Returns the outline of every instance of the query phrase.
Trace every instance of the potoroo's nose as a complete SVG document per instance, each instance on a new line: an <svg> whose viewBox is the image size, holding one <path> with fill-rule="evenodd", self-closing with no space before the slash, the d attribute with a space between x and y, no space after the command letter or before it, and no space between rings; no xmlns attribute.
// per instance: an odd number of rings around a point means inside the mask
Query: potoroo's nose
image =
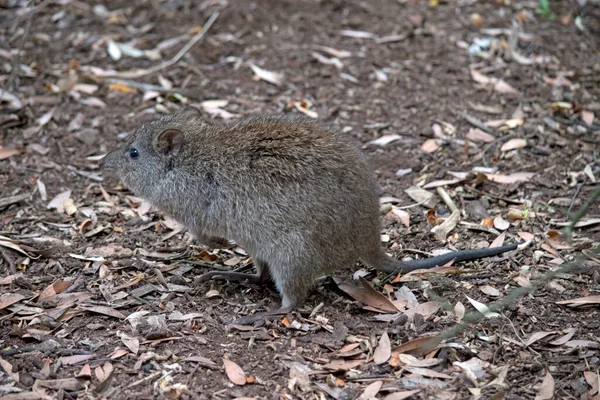
<svg viewBox="0 0 600 400"><path fill-rule="evenodd" d="M105 161L106 159L106 154L105 156L98 160L98 165L100 168L104 168Z"/></svg>

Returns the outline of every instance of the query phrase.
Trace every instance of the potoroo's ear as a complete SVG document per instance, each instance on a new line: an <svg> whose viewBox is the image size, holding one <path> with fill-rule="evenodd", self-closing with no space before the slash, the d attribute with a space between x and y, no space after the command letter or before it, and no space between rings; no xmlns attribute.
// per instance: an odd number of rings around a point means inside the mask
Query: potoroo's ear
<svg viewBox="0 0 600 400"><path fill-rule="evenodd" d="M162 132L154 139L153 146L156 151L160 154L167 155L173 155L177 154L180 150L183 144L184 140L184 135L180 130L176 129L167 129Z"/></svg>
<svg viewBox="0 0 600 400"><path fill-rule="evenodd" d="M201 112L197 107L191 106L181 107L177 112L177 114L184 115L189 115L190 117L194 117L201 116Z"/></svg>

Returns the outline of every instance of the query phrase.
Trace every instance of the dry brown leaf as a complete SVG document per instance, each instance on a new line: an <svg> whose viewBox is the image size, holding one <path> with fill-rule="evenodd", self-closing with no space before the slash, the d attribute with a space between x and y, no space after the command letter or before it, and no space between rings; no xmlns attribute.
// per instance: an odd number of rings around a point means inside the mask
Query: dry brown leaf
<svg viewBox="0 0 600 400"><path fill-rule="evenodd" d="M56 295L64 291L73 284L74 280L64 280L55 282L44 289L40 295L38 301L43 301Z"/></svg>
<svg viewBox="0 0 600 400"><path fill-rule="evenodd" d="M96 355L91 354L93 355L76 355L60 357L59 360L60 361L62 365L71 365L79 363L90 360L97 357L96 356Z"/></svg>
<svg viewBox="0 0 600 400"><path fill-rule="evenodd" d="M455 316L457 317L457 321L460 322L463 318L465 314L466 310L466 309L463 303L459 301L455 306L454 309Z"/></svg>
<svg viewBox="0 0 600 400"><path fill-rule="evenodd" d="M496 183L505 184L513 184L517 182L525 182L530 180L535 174L531 172L519 172L512 174L508 175L496 174L485 174L488 180Z"/></svg>
<svg viewBox="0 0 600 400"><path fill-rule="evenodd" d="M399 218L401 222L405 227L409 227L410 225L410 214L407 212L395 206L392 206L392 208L390 212L392 213Z"/></svg>
<svg viewBox="0 0 600 400"><path fill-rule="evenodd" d="M356 300L370 307L372 310L383 313L397 313L399 311L390 300L370 286L368 282L364 278L360 277L360 280L363 286L363 290L350 283L343 281L336 277L335 276L334 280L340 289Z"/></svg>
<svg viewBox="0 0 600 400"><path fill-rule="evenodd" d="M569 341L573 337L577 330L576 328L569 328L563 331L567 333L565 335L548 343L548 344L556 346L560 346L563 345Z"/></svg>
<svg viewBox="0 0 600 400"><path fill-rule="evenodd" d="M536 332L531 335L525 342L525 346L529 346L545 337L556 333L555 331L543 332L545 331L539 331L541 332Z"/></svg>
<svg viewBox="0 0 600 400"><path fill-rule="evenodd" d="M124 345L134 354L137 355L139 350L139 340L124 333L121 333L119 336Z"/></svg>
<svg viewBox="0 0 600 400"><path fill-rule="evenodd" d="M468 133L467 132L466 138L474 142L483 143L489 143L493 142L496 138L492 135L478 128L471 128Z"/></svg>
<svg viewBox="0 0 600 400"><path fill-rule="evenodd" d="M436 139L428 139L421 145L421 150L427 153L432 153L439 149L440 146L438 144Z"/></svg>
<svg viewBox="0 0 600 400"><path fill-rule="evenodd" d="M416 394L422 391L420 390L422 389L414 389L416 390L401 391L395 392L390 394L383 398L383 400L402 400L407 399Z"/></svg>
<svg viewBox="0 0 600 400"><path fill-rule="evenodd" d="M20 153L20 151L16 149L3 147L0 147L0 160L3 160L18 154Z"/></svg>
<svg viewBox="0 0 600 400"><path fill-rule="evenodd" d="M388 332L384 332L381 337L377 346L374 352L373 358L375 365L379 365L387 362L391 355L391 345L389 337L387 333Z"/></svg>
<svg viewBox="0 0 600 400"><path fill-rule="evenodd" d="M269 71L259 67L254 64L250 63L249 65L252 70L258 79L260 79L272 84L279 86L283 83L284 75L280 73L272 72L274 71Z"/></svg>
<svg viewBox="0 0 600 400"><path fill-rule="evenodd" d="M375 381L368 385L364 390L357 400L370 400L374 399L379 392L381 388L383 385L383 381Z"/></svg>
<svg viewBox="0 0 600 400"><path fill-rule="evenodd" d="M594 111L582 110L580 114L581 116L582 121L589 126L593 126L592 125L594 121Z"/></svg>
<svg viewBox="0 0 600 400"><path fill-rule="evenodd" d="M225 371L230 381L237 385L246 385L246 376L244 372L241 367L234 362L230 360L224 358L223 361Z"/></svg>
<svg viewBox="0 0 600 400"><path fill-rule="evenodd" d="M92 312L109 316L120 319L124 319L127 317L119 311L110 307L106 306L96 306L84 305L79 307L79 309L86 311Z"/></svg>
<svg viewBox="0 0 600 400"><path fill-rule="evenodd" d="M20 380L20 377L18 372L13 372L13 365L0 357L0 366L3 371L16 383L18 384Z"/></svg>
<svg viewBox="0 0 600 400"><path fill-rule="evenodd" d="M412 367L431 367L439 364L444 360L437 358L433 358L419 359L411 355L407 354L397 354L398 360L402 365Z"/></svg>
<svg viewBox="0 0 600 400"><path fill-rule="evenodd" d="M183 360L183 361L194 362L199 364L205 367L214 369L219 367L216 363L209 359L201 356L191 356L184 359Z"/></svg>
<svg viewBox="0 0 600 400"><path fill-rule="evenodd" d="M24 295L17 293L6 293L1 295L0 296L0 310L4 309L26 298Z"/></svg>
<svg viewBox="0 0 600 400"><path fill-rule="evenodd" d="M412 373L418 374L422 376L434 378L448 379L452 379L454 378L450 375L439 372L426 368L416 367L412 367L406 366L405 369L406 370Z"/></svg>
<svg viewBox="0 0 600 400"><path fill-rule="evenodd" d="M594 394L598 392L599 391L600 381L600 376L597 370L596 372L590 371L584 371L584 377L586 381L591 388L589 392L591 393L589 394Z"/></svg>
<svg viewBox="0 0 600 400"><path fill-rule="evenodd" d="M438 345L442 342L443 338L440 336L434 336L430 337L423 337L412 340L393 348L392 352L393 354L412 353L421 356L425 355L435 350Z"/></svg>
<svg viewBox="0 0 600 400"><path fill-rule="evenodd" d="M505 239L506 233L507 232L503 232L503 233L496 237L492 243L490 244L489 248L501 247L503 244Z"/></svg>
<svg viewBox="0 0 600 400"><path fill-rule="evenodd" d="M567 305L570 307L577 307L591 305L596 305L600 304L600 295L594 295L596 296L591 296L576 298L573 299L560 301L556 302L556 304Z"/></svg>
<svg viewBox="0 0 600 400"><path fill-rule="evenodd" d="M590 340L571 340L567 342L566 341L565 346L572 348L591 348L596 349L600 348L600 344L596 341Z"/></svg>
<svg viewBox="0 0 600 400"><path fill-rule="evenodd" d="M536 395L535 400L550 400L554 397L554 393L555 383L553 378L549 371L546 371L546 374L538 390L538 394Z"/></svg>
<svg viewBox="0 0 600 400"><path fill-rule="evenodd" d="M405 192L411 199L429 209L434 208L437 202L436 198L434 198L434 194L419 187L414 186L405 190Z"/></svg>
<svg viewBox="0 0 600 400"><path fill-rule="evenodd" d="M521 275L518 275L513 279L519 286L524 287L531 287L532 285L529 279L529 278L526 277Z"/></svg>
<svg viewBox="0 0 600 400"><path fill-rule="evenodd" d="M509 221L503 219L501 215L499 215L494 218L493 223L495 228L502 231L507 230L510 226L510 225Z"/></svg>
<svg viewBox="0 0 600 400"><path fill-rule="evenodd" d="M517 232L517 235L522 238L522 239L526 241L533 240L535 237L535 235L531 233L527 232L524 232L520 231L522 232Z"/></svg>
<svg viewBox="0 0 600 400"><path fill-rule="evenodd" d="M501 146L501 152L505 152L526 147L528 142L524 139L520 138L515 138L510 140L509 140Z"/></svg>
<svg viewBox="0 0 600 400"><path fill-rule="evenodd" d="M90 365L86 363L82 368L77 374L76 377L79 378L87 379L91 379L92 375L91 369Z"/></svg>
<svg viewBox="0 0 600 400"><path fill-rule="evenodd" d="M460 210L455 210L443 223L431 229L431 232L435 235L437 239L441 241L445 240L449 233L455 228L458 223L460 219Z"/></svg>
<svg viewBox="0 0 600 400"><path fill-rule="evenodd" d="M70 198L71 194L71 190L67 190L67 191L62 192L57 195L48 203L47 208L50 209L56 209L59 213L63 213L65 212L64 201Z"/></svg>
<svg viewBox="0 0 600 400"><path fill-rule="evenodd" d="M485 285L481 287L480 288L481 292L482 292L487 295L495 297L499 297L501 294L498 289L495 288L489 285Z"/></svg>
<svg viewBox="0 0 600 400"><path fill-rule="evenodd" d="M329 363L323 365L323 367L333 372L338 371L348 371L364 363L367 360L349 360L341 358L331 360Z"/></svg>
<svg viewBox="0 0 600 400"><path fill-rule="evenodd" d="M61 379L45 380L38 379L35 381L37 386L46 388L51 389L59 390L60 389L71 392L83 390L84 386L82 382L76 378L65 378Z"/></svg>
<svg viewBox="0 0 600 400"><path fill-rule="evenodd" d="M441 308L440 304L434 301L430 301L418 305L408 310L404 311L404 315L405 313L411 321L414 318L415 314L419 314L423 316L427 316L435 314Z"/></svg>
<svg viewBox="0 0 600 400"><path fill-rule="evenodd" d="M388 134L390 135L385 135L377 139L370 141L365 144L365 146L378 146L382 147L387 145L400 139L403 137L397 134Z"/></svg>

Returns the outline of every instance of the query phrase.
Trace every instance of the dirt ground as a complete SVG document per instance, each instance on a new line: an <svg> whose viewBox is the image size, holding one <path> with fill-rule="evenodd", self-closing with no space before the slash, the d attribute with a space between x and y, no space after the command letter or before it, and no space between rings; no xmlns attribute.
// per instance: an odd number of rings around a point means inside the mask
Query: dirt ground
<svg viewBox="0 0 600 400"><path fill-rule="evenodd" d="M93 398L132 399L176 398L337 399L505 399L600 399L600 258L593 254L599 238L600 210L594 203L569 242L558 233L592 193L600 172L600 5L597 0L551 2L548 10L538 10L545 2L505 0L414 1L304 0L289 1L167 0L89 2L69 0L51 2L0 0L0 81L6 90L0 97L0 399ZM237 317L279 306L279 296L269 288L218 281L199 284L196 277L213 268L252 271L251 261L241 248L213 250L195 243L176 222L149 208L110 173L99 169L96 161L142 124L185 104L198 105L209 124L253 113L304 113L334 124L364 144L382 189L382 243L396 258L425 256L441 249L483 248L502 241L525 243L517 250L492 259L437 268L435 273L388 277L356 264L318 281L303 309L262 326L244 327L230 324ZM219 14L204 36L172 64L135 76L124 75L160 65L176 56L215 12ZM445 189L457 206L460 222L439 239L430 230L453 218L437 187ZM544 281L544 276L584 253L591 258ZM503 302L496 317L478 312L497 301ZM429 202L420 203L413 186L434 194ZM359 276L376 290L350 289L362 287ZM444 339L428 347L430 336ZM463 329L452 331L463 319Z"/></svg>

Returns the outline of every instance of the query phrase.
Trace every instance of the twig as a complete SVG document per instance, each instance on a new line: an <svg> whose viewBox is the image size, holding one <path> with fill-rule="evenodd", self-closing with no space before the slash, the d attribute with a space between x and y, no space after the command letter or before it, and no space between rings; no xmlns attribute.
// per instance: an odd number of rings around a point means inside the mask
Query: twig
<svg viewBox="0 0 600 400"><path fill-rule="evenodd" d="M577 185L577 187L576 191L571 200L570 205L567 211L567 214L570 214L578 196L580 192L582 187L583 187L584 183L581 183Z"/></svg>
<svg viewBox="0 0 600 400"><path fill-rule="evenodd" d="M495 133L493 129L485 125L485 124L475 117L469 114L465 111L461 112L458 112L454 110L451 111L456 115L461 117L474 126L490 134L494 134Z"/></svg>
<svg viewBox="0 0 600 400"><path fill-rule="evenodd" d="M25 346L23 347L4 350L0 350L0 356L4 357L9 356L37 351L47 354L74 355L89 355L93 354L91 351L75 349L59 348L55 347L35 346Z"/></svg>
<svg viewBox="0 0 600 400"><path fill-rule="evenodd" d="M451 212L458 212L458 208L447 192L443 187L440 186L436 188L436 190L438 194L449 208Z"/></svg>
<svg viewBox="0 0 600 400"><path fill-rule="evenodd" d="M582 206L572 217L571 224L564 228L564 235L567 237L571 237L575 224L584 216L592 205L592 204L596 202L600 196L600 185L598 185L586 202Z"/></svg>
<svg viewBox="0 0 600 400"><path fill-rule="evenodd" d="M0 91L0 99L2 99L4 95L5 91L10 91L13 84L16 78L17 72L19 68L19 64L20 58L21 53L29 35L35 10L29 14L20 45L13 59L11 72L9 76L5 86ZM29 2L33 5L33 0Z"/></svg>
<svg viewBox="0 0 600 400"><path fill-rule="evenodd" d="M126 71L103 74L98 78L137 78L154 73L169 67L175 64L201 39L202 39L220 14L218 12L214 12L209 18L199 32L190 39L186 45L173 57L169 60L163 62L151 68L132 71Z"/></svg>
<svg viewBox="0 0 600 400"><path fill-rule="evenodd" d="M157 371L146 377L132 383L128 385L128 388L132 388L152 381L163 374L163 372L161 371Z"/></svg>
<svg viewBox="0 0 600 400"><path fill-rule="evenodd" d="M490 143L483 149L482 154L482 161L485 167L489 167L489 165L486 158L486 152L500 143L507 140L511 138L516 134L513 132L498 138L497 139Z"/></svg>

